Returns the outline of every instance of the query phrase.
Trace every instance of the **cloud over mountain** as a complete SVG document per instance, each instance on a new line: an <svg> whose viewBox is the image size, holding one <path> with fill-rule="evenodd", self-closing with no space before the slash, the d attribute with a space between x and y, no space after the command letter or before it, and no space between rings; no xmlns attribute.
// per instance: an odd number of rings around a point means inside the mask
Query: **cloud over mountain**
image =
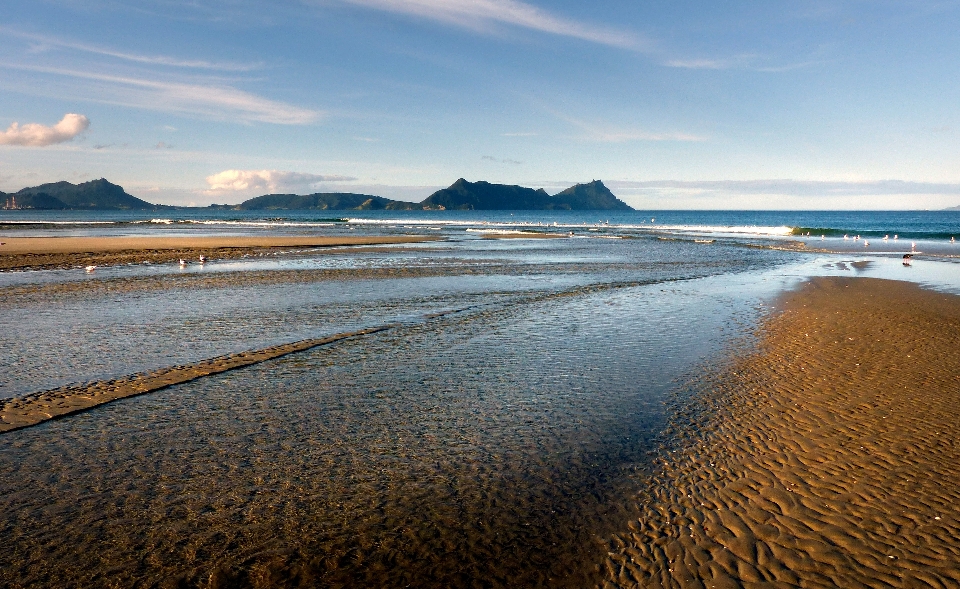
<svg viewBox="0 0 960 589"><path fill-rule="evenodd" d="M339 182L356 180L356 178L339 175L322 175L276 170L241 170L231 169L206 177L209 188L208 192L239 192L256 191L273 193L309 189L323 182Z"/></svg>

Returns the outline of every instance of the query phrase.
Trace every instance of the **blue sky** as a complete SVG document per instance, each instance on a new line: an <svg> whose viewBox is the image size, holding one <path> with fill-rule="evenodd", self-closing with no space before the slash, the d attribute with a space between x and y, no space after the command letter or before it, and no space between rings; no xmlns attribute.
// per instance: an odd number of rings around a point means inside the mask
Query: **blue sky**
<svg viewBox="0 0 960 589"><path fill-rule="evenodd" d="M191 0L0 0L0 191L64 179L76 182L105 177L145 200L170 204L232 203L267 192L352 191L417 201L460 177L559 190L574 183L602 179L625 201L638 208L868 209L873 208L939 208L960 203L960 1L911 0L754 2L612 1L598 3L528 0Z"/></svg>

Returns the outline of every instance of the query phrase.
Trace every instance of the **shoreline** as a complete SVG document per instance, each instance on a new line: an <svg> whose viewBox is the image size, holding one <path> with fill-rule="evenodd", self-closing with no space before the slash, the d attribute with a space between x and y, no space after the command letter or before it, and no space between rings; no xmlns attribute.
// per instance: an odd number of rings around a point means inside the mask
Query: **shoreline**
<svg viewBox="0 0 960 589"><path fill-rule="evenodd" d="M611 539L606 567L609 585L625 587L731 587L765 583L788 586L956 586L960 581L960 432L960 296L925 290L913 283L867 278L820 278L808 280L799 290L785 294L758 331L757 348L732 359L731 365L691 383L693 397L678 400L672 430L648 492L639 496L644 515Z"/></svg>
<svg viewBox="0 0 960 589"><path fill-rule="evenodd" d="M322 248L420 243L440 240L437 236L404 235L398 236L210 236L184 237L16 237L0 238L0 271L56 269L83 267L90 265L103 266L148 262L153 263L175 263L181 258L194 262L203 254L210 260L239 258L254 254L275 253L285 248Z"/></svg>

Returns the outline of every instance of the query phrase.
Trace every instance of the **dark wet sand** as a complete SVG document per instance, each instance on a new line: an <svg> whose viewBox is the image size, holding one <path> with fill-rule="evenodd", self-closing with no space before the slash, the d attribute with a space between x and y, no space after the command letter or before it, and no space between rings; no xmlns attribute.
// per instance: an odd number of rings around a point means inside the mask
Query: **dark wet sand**
<svg viewBox="0 0 960 589"><path fill-rule="evenodd" d="M785 297L760 331L757 350L733 361L728 368L692 383L694 395L680 399L671 437L650 493L642 497L644 515L611 541L606 587L959 587L960 578L960 297L927 291L908 283L873 279L817 278Z"/></svg>
<svg viewBox="0 0 960 589"><path fill-rule="evenodd" d="M212 260L237 258L261 253L282 251L282 249L415 243L438 240L436 236L394 235L390 236L209 236L187 237L11 237L0 239L4 244L0 249L0 270L30 270L112 265L147 262L156 263L177 262L180 258L195 262L201 254Z"/></svg>
<svg viewBox="0 0 960 589"><path fill-rule="evenodd" d="M17 398L0 400L0 434L31 426L91 409L109 402L155 391L210 375L217 374L350 338L384 331L392 326L388 325L313 339L307 339L266 348L222 356L187 365L179 365L117 379L66 386Z"/></svg>

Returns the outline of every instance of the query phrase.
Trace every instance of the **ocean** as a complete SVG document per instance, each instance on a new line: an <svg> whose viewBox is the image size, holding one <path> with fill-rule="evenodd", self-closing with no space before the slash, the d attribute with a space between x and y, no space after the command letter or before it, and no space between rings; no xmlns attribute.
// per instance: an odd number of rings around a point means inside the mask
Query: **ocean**
<svg viewBox="0 0 960 589"><path fill-rule="evenodd" d="M200 264L133 263L85 272L82 267L0 273L0 399L199 361L220 355L376 327L384 330L112 403L0 437L0 586L179 586L586 587L602 583L607 539L640 511L638 502L684 383L751 347L757 322L774 312L778 296L813 275L857 275L906 280L960 294L960 212L742 212L720 211L554 212L394 211L368 212L187 210L150 213L0 211L0 238L32 236L207 235L432 235L437 241L389 246L306 248Z"/></svg>

